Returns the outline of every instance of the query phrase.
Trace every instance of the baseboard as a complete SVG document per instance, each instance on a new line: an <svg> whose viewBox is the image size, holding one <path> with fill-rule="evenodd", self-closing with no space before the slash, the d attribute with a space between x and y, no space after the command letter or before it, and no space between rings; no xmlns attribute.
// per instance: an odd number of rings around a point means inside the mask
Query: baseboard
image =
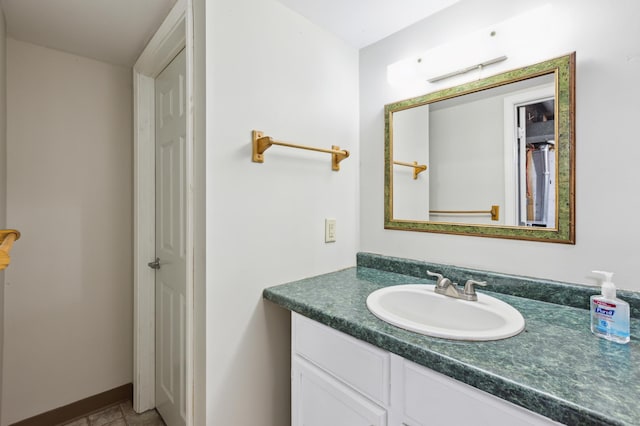
<svg viewBox="0 0 640 426"><path fill-rule="evenodd" d="M69 421L105 407L115 404L122 401L132 400L133 396L133 385L130 383L124 385L55 409L49 411L15 423L9 426L49 426L58 424Z"/></svg>

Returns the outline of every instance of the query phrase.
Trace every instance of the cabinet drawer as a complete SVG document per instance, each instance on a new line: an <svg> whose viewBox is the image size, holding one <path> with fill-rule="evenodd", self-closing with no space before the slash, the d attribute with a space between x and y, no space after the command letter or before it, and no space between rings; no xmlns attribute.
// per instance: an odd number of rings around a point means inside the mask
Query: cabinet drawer
<svg viewBox="0 0 640 426"><path fill-rule="evenodd" d="M396 370L396 362L402 363L402 395L399 395L403 409L403 425L410 426L424 426L438 424L490 426L528 426L559 425L559 423L465 384L406 360L394 356L394 374Z"/></svg>
<svg viewBox="0 0 640 426"><path fill-rule="evenodd" d="M381 405L387 405L389 398L389 376L390 354L380 349L297 314L292 312L292 353L306 359Z"/></svg>

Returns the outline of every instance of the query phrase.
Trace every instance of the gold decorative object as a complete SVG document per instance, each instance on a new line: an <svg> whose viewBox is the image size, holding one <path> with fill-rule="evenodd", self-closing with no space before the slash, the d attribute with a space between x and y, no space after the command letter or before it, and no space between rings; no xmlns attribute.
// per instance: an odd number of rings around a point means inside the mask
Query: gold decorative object
<svg viewBox="0 0 640 426"><path fill-rule="evenodd" d="M397 165L412 167L414 168L413 173L413 179L415 180L417 179L419 174L422 172L427 170L427 165L419 165L416 160L412 163L397 161L392 162Z"/></svg>
<svg viewBox="0 0 640 426"><path fill-rule="evenodd" d="M0 230L0 270L4 270L10 263L10 258L9 253L15 241L20 238L20 232L16 230L10 229L6 229L4 230Z"/></svg>
<svg viewBox="0 0 640 426"><path fill-rule="evenodd" d="M491 221L499 221L499 209L500 211L499 205L492 205L490 210L430 210L429 213L436 214L491 214Z"/></svg>
<svg viewBox="0 0 640 426"><path fill-rule="evenodd" d="M264 136L264 132L253 130L252 133L252 146L253 150L252 159L253 162L264 163L264 152L273 145L276 145L288 147L332 154L332 170L336 171L340 171L339 163L345 158L349 157L349 152L346 150L341 150L339 146L332 146L332 149L327 149L312 147L290 143L276 140L268 136Z"/></svg>

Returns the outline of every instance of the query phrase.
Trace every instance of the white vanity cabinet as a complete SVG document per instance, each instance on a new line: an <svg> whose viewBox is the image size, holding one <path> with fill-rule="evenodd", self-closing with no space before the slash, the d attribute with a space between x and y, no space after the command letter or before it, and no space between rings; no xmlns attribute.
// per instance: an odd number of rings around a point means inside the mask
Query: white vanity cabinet
<svg viewBox="0 0 640 426"><path fill-rule="evenodd" d="M295 313L292 313L292 425L316 426L383 426L388 425L387 410L389 403L390 353L360 341Z"/></svg>
<svg viewBox="0 0 640 426"><path fill-rule="evenodd" d="M359 340L292 312L292 426L366 426L489 425L493 426L542 425L559 424L544 417Z"/></svg>

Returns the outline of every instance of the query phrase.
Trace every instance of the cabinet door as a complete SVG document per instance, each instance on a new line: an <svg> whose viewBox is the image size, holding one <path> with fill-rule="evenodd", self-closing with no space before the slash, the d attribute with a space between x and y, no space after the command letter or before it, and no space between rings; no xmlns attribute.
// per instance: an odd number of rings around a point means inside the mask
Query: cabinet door
<svg viewBox="0 0 640 426"><path fill-rule="evenodd" d="M292 426L386 426L387 411L380 407L311 364L298 357L294 357L292 361Z"/></svg>
<svg viewBox="0 0 640 426"><path fill-rule="evenodd" d="M507 426L557 425L559 423L460 382L394 355L392 359L392 373L399 373L401 394L392 396L393 400L398 402L398 406L402 407L402 425L409 426L444 425Z"/></svg>

